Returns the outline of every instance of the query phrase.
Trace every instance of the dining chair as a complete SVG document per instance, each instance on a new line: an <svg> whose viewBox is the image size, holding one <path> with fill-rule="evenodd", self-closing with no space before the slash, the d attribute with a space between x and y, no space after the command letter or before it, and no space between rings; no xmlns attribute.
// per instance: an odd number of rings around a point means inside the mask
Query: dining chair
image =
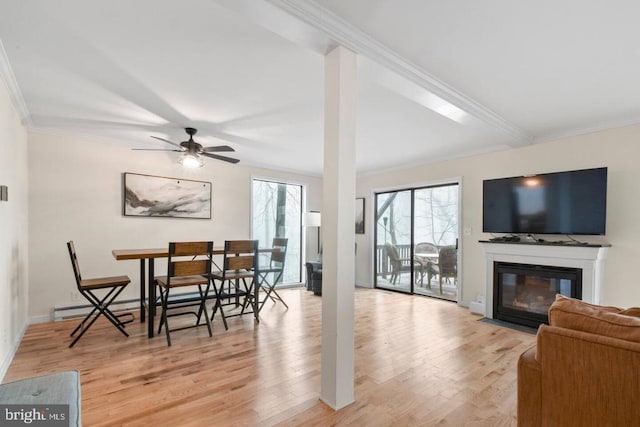
<svg viewBox="0 0 640 427"><path fill-rule="evenodd" d="M81 273L78 259L73 241L68 241L67 245L78 291L90 302L93 307L91 311L78 325L69 336L73 337L79 330L80 332L70 344L69 348L73 347L77 342L95 322L101 315L111 322L121 333L128 337L128 333L124 329L125 325L133 321L133 314L127 313L117 315L110 310L109 307L131 281L127 275L119 276L99 277L87 279L83 279ZM131 317L125 321L119 320L124 317ZM98 296L97 292L103 295L102 297Z"/></svg>
<svg viewBox="0 0 640 427"><path fill-rule="evenodd" d="M439 284L439 290L441 295L443 292L443 279L454 278L454 285L457 278L457 250L455 245L448 246L442 247L439 252L438 264Z"/></svg>
<svg viewBox="0 0 640 427"><path fill-rule="evenodd" d="M388 242L385 245L386 252L389 258L390 264L392 269L389 281L391 284L395 285L402 272L411 272L412 265L415 271L422 276L422 264L414 259L401 257L396 246Z"/></svg>
<svg viewBox="0 0 640 427"><path fill-rule="evenodd" d="M212 310L211 321L219 309L226 330L228 329L227 318L253 313L256 321L258 321L258 300L253 296L254 286L258 286L258 258L257 254L258 240L229 240L225 242L222 269L212 273L213 287L217 301ZM239 313L227 314L223 308L232 305L241 309ZM246 309L250 304L253 310L247 313Z"/></svg>
<svg viewBox="0 0 640 427"><path fill-rule="evenodd" d="M168 256L167 275L156 277L155 282L159 289L160 302L162 307L162 312L158 332L159 334L164 326L168 346L172 346L170 332L201 326L206 326L210 337L212 336L212 328L207 313L206 303L212 284L211 272L212 268L213 242L209 241L201 242L170 242L168 249ZM168 317L191 314L197 318L195 324L170 329ZM197 309L197 311L188 311L187 308ZM200 322L204 317L204 323Z"/></svg>
<svg viewBox="0 0 640 427"><path fill-rule="evenodd" d="M278 283L282 278L284 270L288 240L287 238L274 238L272 242L272 252L270 252L269 261L268 265L259 267L258 271L259 279L259 288L265 290L265 297L260 303L258 311L261 311L267 300L270 299L275 303L280 302L288 309L288 305L277 292L275 288Z"/></svg>

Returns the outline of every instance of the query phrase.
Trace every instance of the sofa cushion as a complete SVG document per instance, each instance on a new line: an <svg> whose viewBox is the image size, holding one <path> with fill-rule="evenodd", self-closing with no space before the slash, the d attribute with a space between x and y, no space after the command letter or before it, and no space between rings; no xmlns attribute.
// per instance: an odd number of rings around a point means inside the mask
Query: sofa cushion
<svg viewBox="0 0 640 427"><path fill-rule="evenodd" d="M615 307L594 305L576 299L568 298L558 294L555 301L549 309L549 325L561 327L635 342L640 342L640 308L634 308L623 310Z"/></svg>

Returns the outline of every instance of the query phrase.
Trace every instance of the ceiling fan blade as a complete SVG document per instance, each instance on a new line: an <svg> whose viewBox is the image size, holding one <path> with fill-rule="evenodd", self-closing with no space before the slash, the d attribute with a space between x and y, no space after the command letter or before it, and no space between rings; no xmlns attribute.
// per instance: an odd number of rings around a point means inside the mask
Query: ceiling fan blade
<svg viewBox="0 0 640 427"><path fill-rule="evenodd" d="M231 158L214 154L204 152L200 155L215 159L231 163L237 163L240 161L237 159Z"/></svg>
<svg viewBox="0 0 640 427"><path fill-rule="evenodd" d="M131 150L138 151L162 151L179 152L183 152L183 150L171 149L138 149L134 148Z"/></svg>
<svg viewBox="0 0 640 427"><path fill-rule="evenodd" d="M226 145L221 145L223 146L217 146L205 147L202 149L206 152L232 152L236 151L231 147Z"/></svg>
<svg viewBox="0 0 640 427"><path fill-rule="evenodd" d="M163 138L158 137L154 136L150 136L153 138L167 143L177 147L181 149L180 151L184 151L184 150L180 145L170 141Z"/></svg>

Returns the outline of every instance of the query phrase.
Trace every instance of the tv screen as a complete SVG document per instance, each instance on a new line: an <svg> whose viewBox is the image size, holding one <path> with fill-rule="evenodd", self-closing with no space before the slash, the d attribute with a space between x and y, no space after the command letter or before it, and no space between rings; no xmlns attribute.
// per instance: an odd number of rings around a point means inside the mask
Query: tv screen
<svg viewBox="0 0 640 427"><path fill-rule="evenodd" d="M497 179L483 180L483 232L494 233L558 234L605 235L606 220L607 168L600 168Z"/></svg>

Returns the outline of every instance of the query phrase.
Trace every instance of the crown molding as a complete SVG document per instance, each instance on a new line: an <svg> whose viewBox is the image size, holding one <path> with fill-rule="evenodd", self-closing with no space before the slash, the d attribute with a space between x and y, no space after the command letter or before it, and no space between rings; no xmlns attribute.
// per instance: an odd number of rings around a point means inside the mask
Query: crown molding
<svg viewBox="0 0 640 427"><path fill-rule="evenodd" d="M374 176L402 171L406 171L411 169L423 167L434 164L448 162L477 156L481 156L515 148L506 144L498 144L489 147L467 151L463 154L451 155L440 155L431 157L428 159L420 159L413 161L405 162L389 167L379 168L375 166L358 171L357 174L358 178L363 177Z"/></svg>
<svg viewBox="0 0 640 427"><path fill-rule="evenodd" d="M519 146L533 143L533 136L486 107L433 76L419 66L411 62L322 6L312 0L265 0L309 25L319 30L335 42L329 45L341 45L359 54L363 55L431 92L484 122L505 132L513 138L511 146Z"/></svg>
<svg viewBox="0 0 640 427"><path fill-rule="evenodd" d="M533 142L536 143L542 143L584 135L615 129L636 126L640 125L640 117L633 118L630 118L603 122L584 128L576 128L560 132L549 132L536 137Z"/></svg>
<svg viewBox="0 0 640 427"><path fill-rule="evenodd" d="M33 125L31 117L14 74L7 55L1 40L0 41L0 75L6 86L14 106L18 112L23 125L29 128Z"/></svg>

